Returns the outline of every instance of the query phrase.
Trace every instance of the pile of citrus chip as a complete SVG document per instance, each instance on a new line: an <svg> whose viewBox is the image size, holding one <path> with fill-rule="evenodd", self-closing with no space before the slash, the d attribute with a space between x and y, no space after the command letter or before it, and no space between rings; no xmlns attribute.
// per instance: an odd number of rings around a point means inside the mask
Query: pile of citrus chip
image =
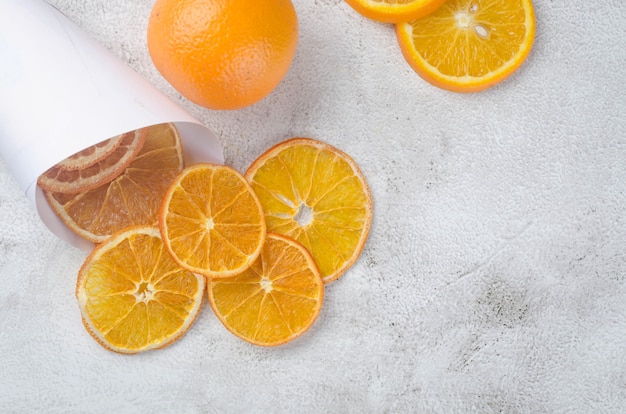
<svg viewBox="0 0 626 414"><path fill-rule="evenodd" d="M414 70L424 79L435 86L457 92L476 92L496 85L511 75L525 61L533 44L536 24L532 0L346 0L354 9L364 16L377 21L395 24L396 35L403 56Z"/></svg>
<svg viewBox="0 0 626 414"><path fill-rule="evenodd" d="M97 243L79 271L76 292L83 323L90 334L105 348L122 353L134 353L166 346L180 338L190 327L201 309L205 289L216 316L230 332L250 343L263 346L276 346L297 338L314 323L322 306L325 284L337 279L357 260L368 235L373 213L372 199L366 181L355 162L346 154L329 145L313 139L297 138L285 141L271 148L255 160L244 176L229 166L201 163L183 168L181 141L174 124L162 124L116 137L71 157L55 166L41 176L39 183L52 207L71 230ZM115 148L123 148L131 160L119 163ZM117 176L109 172L114 163ZM131 137L138 142L130 146Z"/></svg>
<svg viewBox="0 0 626 414"><path fill-rule="evenodd" d="M162 198L170 182L183 169L183 155L181 141L177 130L173 124L160 124L122 135L122 140L116 137L95 146L86 149L53 167L39 177L38 183L51 207L69 228L86 239L96 243L103 242L114 233L123 229L130 224L138 225L142 224L149 225L156 224L156 216ZM69 169L66 165L73 165Z"/></svg>

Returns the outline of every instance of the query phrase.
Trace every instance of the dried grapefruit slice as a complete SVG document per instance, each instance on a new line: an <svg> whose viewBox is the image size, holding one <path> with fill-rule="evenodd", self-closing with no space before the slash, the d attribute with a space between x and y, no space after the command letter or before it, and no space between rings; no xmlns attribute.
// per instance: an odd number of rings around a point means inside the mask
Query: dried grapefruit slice
<svg viewBox="0 0 626 414"><path fill-rule="evenodd" d="M121 134L84 149L60 162L56 166L62 169L69 170L78 170L86 168L104 159L114 152L122 143L125 135Z"/></svg>
<svg viewBox="0 0 626 414"><path fill-rule="evenodd" d="M43 191L52 208L67 226L77 234L88 240L98 243L103 241L112 234L131 225L157 225L157 213L163 196L172 180L183 168L183 151L179 134L174 124L160 124L146 128L144 145L139 153L122 174L112 181L94 189L78 194L69 194Z"/></svg>
<svg viewBox="0 0 626 414"><path fill-rule="evenodd" d="M254 161L245 175L259 198L264 210L268 231L288 235L303 244L311 253L320 269L325 283L338 278L356 261L362 250L368 235L373 213L373 204L371 194L365 178L355 162L347 154L323 142L306 138L295 138L283 142L271 148Z"/></svg>
<svg viewBox="0 0 626 414"><path fill-rule="evenodd" d="M254 192L243 176L231 167L211 164L197 164L184 170L172 183L163 199L162 206L159 212L159 225L165 245L176 261L182 266L192 271L216 278L234 275L248 268L260 253L262 245L265 239L266 227L261 206Z"/></svg>
<svg viewBox="0 0 626 414"><path fill-rule="evenodd" d="M253 344L264 346L277 346L297 338L311 327L320 312L324 294L324 285L315 261L307 250L299 243L283 235L268 233L261 254L249 269L231 278L211 280L208 284L208 291L211 307L227 329L239 337Z"/></svg>
<svg viewBox="0 0 626 414"><path fill-rule="evenodd" d="M76 295L84 326L91 335L105 348L122 353L135 353L167 346L182 337L194 321L200 311L205 285L205 278L183 269L172 260L163 245L159 230L155 227L132 227L114 235L104 243L97 246L85 261L78 274Z"/></svg>
<svg viewBox="0 0 626 414"><path fill-rule="evenodd" d="M146 129L140 129L123 134L122 141L118 147L106 157L83 169L69 170L56 165L45 172L38 178L38 184L43 190L71 194L81 193L92 189L107 183L119 176L132 161L141 150L145 140L146 133Z"/></svg>

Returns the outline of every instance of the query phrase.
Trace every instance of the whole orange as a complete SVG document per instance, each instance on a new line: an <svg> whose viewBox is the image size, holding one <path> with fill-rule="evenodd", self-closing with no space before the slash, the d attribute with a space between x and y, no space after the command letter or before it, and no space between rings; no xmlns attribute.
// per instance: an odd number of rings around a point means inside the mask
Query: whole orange
<svg viewBox="0 0 626 414"><path fill-rule="evenodd" d="M248 106L260 100L273 91L287 73L295 54L298 35L297 15L291 0L156 0L150 15L147 32L147 44L153 63L166 80L185 97L195 103L211 109L236 109Z"/></svg>

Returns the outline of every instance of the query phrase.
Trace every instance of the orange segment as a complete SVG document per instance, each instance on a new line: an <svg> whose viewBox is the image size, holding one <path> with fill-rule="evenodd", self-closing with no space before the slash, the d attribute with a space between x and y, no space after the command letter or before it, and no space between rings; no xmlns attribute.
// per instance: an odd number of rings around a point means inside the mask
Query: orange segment
<svg viewBox="0 0 626 414"><path fill-rule="evenodd" d="M250 186L238 172L228 166L208 164L198 164L184 170L172 183L163 200L159 216L159 224L165 244L176 261L182 266L194 272L214 277L227 277L238 273L249 267L259 254L266 234L266 228L260 203Z"/></svg>
<svg viewBox="0 0 626 414"><path fill-rule="evenodd" d="M105 348L122 353L135 353L167 346L181 337L193 323L199 312L205 287L205 278L179 267L171 258L164 247L158 229L153 227L132 227L115 235L94 249L79 271L76 290L76 295L84 324L89 333Z"/></svg>
<svg viewBox="0 0 626 414"><path fill-rule="evenodd" d="M346 0L346 2L362 15L368 18L382 22L391 23L403 22L413 20L427 15L437 9L446 0Z"/></svg>
<svg viewBox="0 0 626 414"><path fill-rule="evenodd" d="M146 135L145 129L140 129L123 134L120 144L106 156L80 169L66 169L60 165L56 165L45 172L38 178L38 184L43 190L63 193L74 194L87 191L107 183L122 173L142 149ZM75 160L79 160L83 156L77 155ZM88 147L85 152L91 152Z"/></svg>
<svg viewBox="0 0 626 414"><path fill-rule="evenodd" d="M323 281L313 258L303 246L288 237L276 234L268 233L261 255L248 270L231 278L212 280L209 284L208 292L211 305L216 314L227 329L239 337L253 344L265 346L276 346L293 340L309 329L316 319L321 309L324 293Z"/></svg>
<svg viewBox="0 0 626 414"><path fill-rule="evenodd" d="M449 0L431 14L420 19L396 25L396 32L399 44L405 59L421 77L436 86L456 92L471 92L483 90L500 82L509 76L525 61L533 44L535 32L535 18L532 0Z"/></svg>
<svg viewBox="0 0 626 414"><path fill-rule="evenodd" d="M101 242L114 233L131 225L157 225L157 213L163 196L174 177L179 174L183 167L183 152L178 132L173 124L161 124L147 128L144 132L146 136L142 150L122 174L109 183L83 193L75 194L67 194L43 191L52 208L67 226L76 233L93 242Z"/></svg>
<svg viewBox="0 0 626 414"><path fill-rule="evenodd" d="M372 198L366 181L357 165L348 155L329 145L312 139L296 138L279 144L271 148L254 161L245 175L262 203L268 230L289 236L303 244L311 253L320 269L324 281L329 282L338 278L355 262L363 248L369 232L373 211Z"/></svg>

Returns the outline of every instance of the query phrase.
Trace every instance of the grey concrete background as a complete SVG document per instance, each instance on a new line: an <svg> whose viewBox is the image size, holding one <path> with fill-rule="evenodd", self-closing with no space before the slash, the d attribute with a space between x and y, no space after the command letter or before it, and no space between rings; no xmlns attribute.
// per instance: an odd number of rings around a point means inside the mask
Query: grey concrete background
<svg viewBox="0 0 626 414"><path fill-rule="evenodd" d="M207 305L187 335L169 348L129 357L105 351L84 331L74 296L75 275L87 254L60 241L46 229L0 160L0 412L235 413L239 412L436 413L621 413L626 405L626 119L626 7L621 0L595 2L536 0L537 36L532 53L520 70L502 85L478 94L453 94L426 84L402 59L392 27L364 19L341 0L293 0L301 23L297 55L286 78L268 98L246 109L228 112L206 110L185 100L157 73L148 55L144 36L152 1L96 0L49 0L66 15L216 133L225 151L226 163L242 171L266 148L293 135L323 139L348 153L359 163L372 189L376 212L368 242L359 261L339 280L327 286L324 307L314 327L297 341L275 349L256 348L227 333Z"/></svg>

